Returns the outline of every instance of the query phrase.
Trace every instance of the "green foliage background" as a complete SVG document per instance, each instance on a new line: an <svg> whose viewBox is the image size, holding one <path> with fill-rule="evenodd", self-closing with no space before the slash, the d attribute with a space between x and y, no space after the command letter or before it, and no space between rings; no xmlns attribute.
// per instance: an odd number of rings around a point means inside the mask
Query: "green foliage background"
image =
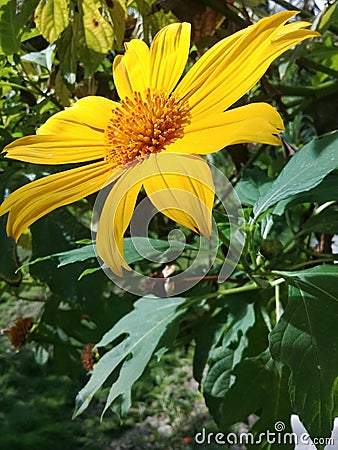
<svg viewBox="0 0 338 450"><path fill-rule="evenodd" d="M222 431L230 431L254 413L259 419L252 428L253 433L274 429L276 421L284 421L290 431L290 414L297 413L313 437L329 437L337 411L338 341L338 267L333 262L338 259L331 246L332 236L338 233L337 187L338 183L338 110L338 55L337 51L338 7L336 2L328 3L321 12L308 2L293 4L279 0L275 5L259 0L228 2L220 0L181 1L171 0L82 0L0 0L0 135L2 148L16 138L30 134L51 115L85 95L100 95L117 100L112 77L112 62L117 54L123 53L123 42L136 37L148 42L160 28L173 21L190 21L193 25L193 42L189 62L190 66L209 47L227 35L275 12L276 8L299 9L301 18L309 20L323 37L302 43L275 61L259 83L240 102L267 101L280 110L286 125L283 149L250 144L233 146L213 156L211 160L232 182L244 208L246 241L243 255L232 277L220 285L214 282L224 256L229 225L227 219L216 206L214 215L221 236L217 262L204 281L180 298L137 298L113 286L98 267L90 240L90 218L95 196L58 210L39 220L25 233L16 247L5 231L6 218L0 217L0 286L3 311L20 298L34 303L33 313L35 324L27 338L41 368L32 364L20 380L20 385L37 370L53 370L56 389L64 382L69 405L73 402L74 392L85 384L81 356L85 344L96 344L96 363L88 382L77 395L75 415L82 413L97 392L103 388L100 399L108 398L105 408L125 417L132 403L132 387L139 378L152 390L148 366L156 367L164 354L171 355L185 347L193 356L193 371L211 415ZM1 159L0 163L0 198L22 185L57 169ZM161 217L155 220L150 231L156 247L162 251L167 249L167 235L173 225ZM164 268L143 260L126 242L126 254L142 273L159 272ZM198 238L189 235L190 245L176 263L183 268ZM17 367L14 357L1 355L8 374ZM273 449L279 446L265 442L258 448ZM19 400L13 396L14 412L20 407ZM6 381L1 389L11 389Z"/></svg>

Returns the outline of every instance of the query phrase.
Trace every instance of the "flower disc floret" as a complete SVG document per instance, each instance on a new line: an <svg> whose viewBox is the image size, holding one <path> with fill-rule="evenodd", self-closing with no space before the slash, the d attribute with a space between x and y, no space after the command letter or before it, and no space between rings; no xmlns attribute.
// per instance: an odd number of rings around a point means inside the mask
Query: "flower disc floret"
<svg viewBox="0 0 338 450"><path fill-rule="evenodd" d="M170 96L164 92L147 89L143 96L140 92L134 92L133 96L124 98L119 105L114 108L105 133L106 141L106 153L105 157L106 161L116 166L125 165L133 161L141 159L154 153L158 153L164 150L166 146L183 137L184 133L184 127L190 123L190 116L187 102L183 100L178 100L172 95Z"/></svg>

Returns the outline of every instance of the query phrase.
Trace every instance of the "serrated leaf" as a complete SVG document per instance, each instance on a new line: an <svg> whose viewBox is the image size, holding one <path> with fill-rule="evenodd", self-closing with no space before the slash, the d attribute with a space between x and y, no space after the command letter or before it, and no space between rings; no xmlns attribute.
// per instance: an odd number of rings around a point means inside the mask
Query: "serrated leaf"
<svg viewBox="0 0 338 450"><path fill-rule="evenodd" d="M11 55L19 52L20 45L20 41L18 37L19 32L20 28L20 24L17 20L16 11L16 0L0 0L0 54Z"/></svg>
<svg viewBox="0 0 338 450"><path fill-rule="evenodd" d="M249 344L247 333L254 326L256 319L254 304L249 302L253 299L245 293L241 295L229 296L226 300L226 305L228 309L228 314L225 322L221 329L219 326L217 333L219 337L215 342L209 352L208 365L208 370L202 384L206 402L211 414L217 423L220 418L221 408L224 396L231 386L234 381L232 371L237 364L242 359L243 355Z"/></svg>
<svg viewBox="0 0 338 450"><path fill-rule="evenodd" d="M69 4L69 0L41 0L37 8L36 9L34 17L35 23L42 35L49 43L54 43L69 24L70 19Z"/></svg>
<svg viewBox="0 0 338 450"><path fill-rule="evenodd" d="M279 201L304 191L308 191L316 186L331 172L338 167L338 154L337 150L338 132L336 132L312 141L299 150L290 160L273 183L267 193L260 198L254 207L254 215L256 219L264 212Z"/></svg>
<svg viewBox="0 0 338 450"><path fill-rule="evenodd" d="M77 394L75 417L84 411L95 394L112 373L120 367L119 373L116 380L111 387L103 414L115 400L122 397L122 401L125 400L121 409L122 416L130 406L130 394L132 385L142 374L151 357L155 352L160 341L167 329L185 312L185 308L180 308L185 302L185 298L166 298L142 297L134 305L134 310L125 316L109 331L103 337L96 347L106 347L119 338L123 338L121 342L116 345L101 358L95 366L89 381L83 389Z"/></svg>
<svg viewBox="0 0 338 450"><path fill-rule="evenodd" d="M255 413L259 415L259 419L252 428L251 432L257 442L244 441L246 448L254 450L258 448L266 450L279 449L281 445L276 438L268 442L266 438L268 430L274 433L276 432L274 425L278 422L282 422L285 426L283 433L291 433L290 418L292 411L288 396L287 387L288 371L280 372L278 367L272 359L268 350L256 357L246 358L241 361L235 368L233 374L235 381L224 397L221 421L221 428L226 429L231 425L242 421L251 414ZM282 447L288 450L292 450L295 447L289 441L285 440ZM279 437L274 434L275 438Z"/></svg>
<svg viewBox="0 0 338 450"><path fill-rule="evenodd" d="M290 395L295 410L312 436L329 437L334 418L334 403L338 400L334 396L334 383L338 376L338 336L337 332L338 312L338 293L337 288L338 266L320 266L299 272L278 272L289 282L289 298L284 314L270 335L270 347L273 358L290 367L291 371L290 384Z"/></svg>

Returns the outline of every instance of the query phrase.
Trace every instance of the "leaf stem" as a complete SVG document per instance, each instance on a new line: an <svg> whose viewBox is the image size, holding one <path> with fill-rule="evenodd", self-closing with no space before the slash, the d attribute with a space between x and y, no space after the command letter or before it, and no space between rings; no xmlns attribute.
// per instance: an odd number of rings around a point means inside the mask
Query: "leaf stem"
<svg viewBox="0 0 338 450"><path fill-rule="evenodd" d="M278 283L275 287L275 295L276 313L276 322L279 322L282 312L281 304L280 299L280 287Z"/></svg>
<svg viewBox="0 0 338 450"><path fill-rule="evenodd" d="M221 289L216 292L211 293L197 298L199 299L197 300L205 299L209 299L220 296L227 295L238 294L243 292L247 292L257 290L262 288L262 286L256 283L253 283L242 286L233 288L225 289ZM284 278L280 278L271 281L267 281L268 287L274 287L284 282ZM195 301L198 299L194 299Z"/></svg>
<svg viewBox="0 0 338 450"><path fill-rule="evenodd" d="M293 266L289 269L287 270L295 270L300 268L305 267L309 265L314 265L319 263L332 262L336 261L338 257L335 257L331 258L320 258L312 260L297 264Z"/></svg>

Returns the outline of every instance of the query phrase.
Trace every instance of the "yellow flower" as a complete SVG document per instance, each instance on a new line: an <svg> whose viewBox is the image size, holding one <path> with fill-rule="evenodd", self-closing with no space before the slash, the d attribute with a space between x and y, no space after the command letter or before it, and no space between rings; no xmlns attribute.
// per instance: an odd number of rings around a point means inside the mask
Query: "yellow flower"
<svg viewBox="0 0 338 450"><path fill-rule="evenodd" d="M215 152L230 144L252 142L279 145L278 133L284 129L281 116L267 103L256 103L229 110L227 109L254 86L275 58L302 40L319 35L304 28L310 24L303 22L286 23L296 12L286 11L269 17L222 40L205 53L180 81L187 62L190 43L190 25L186 23L171 24L162 29L154 38L150 48L142 40L132 40L126 44L126 54L115 58L113 68L115 85L122 103L95 96L85 97L69 108L56 114L37 130L37 136L22 137L4 148L7 157L33 163L52 165L75 163L87 163L82 166L45 177L30 183L13 192L0 206L0 216L8 212L7 234L17 240L23 231L35 221L52 210L80 199L101 189L105 183L115 181L106 200L99 223L96 243L99 256L118 275L122 275L122 267L129 269L123 257L123 236L130 222L138 194L142 186L156 208L175 221L208 237L211 231L211 213L214 197L212 177L206 162L198 155ZM173 189L180 189L180 195L171 194Z"/></svg>

